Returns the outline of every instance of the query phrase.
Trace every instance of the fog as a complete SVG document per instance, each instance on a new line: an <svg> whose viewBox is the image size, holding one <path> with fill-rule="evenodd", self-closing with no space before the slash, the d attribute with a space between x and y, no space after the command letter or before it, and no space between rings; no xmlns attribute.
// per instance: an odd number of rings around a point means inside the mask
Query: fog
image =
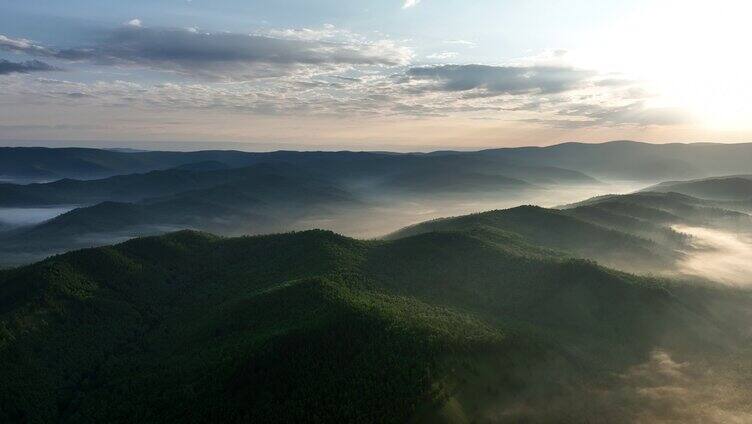
<svg viewBox="0 0 752 424"><path fill-rule="evenodd" d="M432 219L463 215L498 209L505 209L523 205L536 205L548 208L581 201L598 195L631 193L644 187L643 184L632 182L615 182L590 185L572 185L499 193L476 193L445 195L417 196L373 196L365 207L307 218L291 225L291 229L299 230L317 228L331 230L351 237L362 238L377 238L405 227Z"/></svg>
<svg viewBox="0 0 752 424"><path fill-rule="evenodd" d="M546 417L565 416L575 418L574 422L648 423L752 423L752 408L749 403L750 388L741 376L732 374L734 369L717 364L710 365L701 360L694 361L678 359L670 352L663 349L655 349L646 361L630 368L616 376L615 384L601 388L591 387L578 399L567 397L556 399L545 408L548 412L541 414Z"/></svg>
<svg viewBox="0 0 752 424"><path fill-rule="evenodd" d="M752 234L738 234L702 227L694 227L674 225L675 230L692 236L692 250L685 252L686 256L678 263L679 271L686 274L700 276L712 280L728 284L744 286L752 286Z"/></svg>
<svg viewBox="0 0 752 424"><path fill-rule="evenodd" d="M75 208L77 206L71 205L60 205L62 206L50 207L20 208L0 208L0 225L11 226L10 227L36 224L45 221Z"/></svg>
<svg viewBox="0 0 752 424"><path fill-rule="evenodd" d="M207 219L197 215L194 220L182 215L177 221L191 224L183 225L166 220L145 225L125 226L111 232L82 233L73 238L67 237L62 238L53 234L45 236L47 245L43 248L37 241L26 247L18 244L21 240L15 243L20 247L4 251L0 258L0 265L16 265L39 260L51 254L84 247L90 247L121 242L129 238L188 228L192 228L229 236L266 234L296 230L323 229L333 231L347 236L364 239L378 238L410 225L438 218L456 216L529 204L551 207L583 200L597 195L630 193L643 186L628 182L616 182L587 185L563 185L522 190L490 191L459 193L391 193L364 190L359 193L359 202L348 204L319 205L313 208L296 208L275 204L268 210L253 211L233 217ZM54 207L12 208L0 208L0 229L5 230L15 227L37 224L74 209L74 204Z"/></svg>

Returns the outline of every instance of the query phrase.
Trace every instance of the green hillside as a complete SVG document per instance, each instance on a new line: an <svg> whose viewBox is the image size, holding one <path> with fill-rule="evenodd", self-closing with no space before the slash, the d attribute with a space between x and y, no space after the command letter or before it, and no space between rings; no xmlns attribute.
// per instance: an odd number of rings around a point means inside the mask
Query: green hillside
<svg viewBox="0 0 752 424"><path fill-rule="evenodd" d="M671 268L676 257L671 249L667 249L651 240L617 230L608 228L586 220L580 219L567 212L533 206L523 206L510 209L493 211L452 218L434 220L406 228L388 235L386 239L398 239L403 237L435 231L477 231L483 239L493 241L501 234L514 234L532 244L555 250L572 253L585 258L592 258L615 268L637 271L642 270L658 270Z"/></svg>
<svg viewBox="0 0 752 424"><path fill-rule="evenodd" d="M654 192L640 192L632 194L600 196L574 204L561 207L568 213L578 217L592 216L596 213L604 214L610 214L611 218L596 218L608 226L612 226L621 230L630 232L629 225L617 220L626 217L638 220L637 225L643 225L642 230L635 228L635 232L642 232L661 227L665 228L673 224L679 224L691 226L718 228L733 231L745 232L752 231L752 217L734 206L733 202L721 202L697 198L682 194L671 192L666 193ZM656 235L660 238L673 238L670 234L662 234L658 231Z"/></svg>
<svg viewBox="0 0 752 424"><path fill-rule="evenodd" d="M742 340L732 310L749 310L750 297L748 292L664 282L620 273L537 246L511 233L474 229L430 232L389 241L360 241L321 231L229 239L188 231L134 240L115 246L71 252L25 267L0 272L0 381L0 422L370 422L459 422L489 418L489 407L508 409L507 421L545 420L546 401L619 386L615 375L646 360L657 347L688 358L712 361L735 349ZM596 403L583 411L569 411L582 419L618 414ZM513 407L523 401L537 407L527 410Z"/></svg>

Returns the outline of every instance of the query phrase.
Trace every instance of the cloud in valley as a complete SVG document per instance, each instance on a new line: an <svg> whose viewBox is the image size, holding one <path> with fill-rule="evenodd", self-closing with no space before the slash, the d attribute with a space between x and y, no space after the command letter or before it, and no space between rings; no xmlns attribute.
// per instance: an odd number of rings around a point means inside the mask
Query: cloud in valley
<svg viewBox="0 0 752 424"><path fill-rule="evenodd" d="M708 228L680 226L674 226L675 230L692 236L693 244L693 250L688 252L679 265L680 269L683 273L705 277L711 280L739 286L752 286L752 237L748 234L737 234Z"/></svg>

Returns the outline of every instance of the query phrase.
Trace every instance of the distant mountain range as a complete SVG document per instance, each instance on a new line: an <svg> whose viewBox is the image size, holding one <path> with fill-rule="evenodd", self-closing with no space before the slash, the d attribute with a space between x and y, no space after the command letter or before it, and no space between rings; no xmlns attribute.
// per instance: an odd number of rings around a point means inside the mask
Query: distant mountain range
<svg viewBox="0 0 752 424"><path fill-rule="evenodd" d="M443 151L423 154L419 153L402 154L381 152L304 152L282 151L263 153L231 151L161 152L125 151L79 148L0 148L0 179L15 180L22 182L55 180L65 178L92 179L180 167L208 169L235 168L262 163L282 162L333 171L349 178L371 174L384 174L385 168L392 171L407 170L414 171L416 167L426 163L441 163L446 169L459 170L471 163L476 170L482 162L497 170L505 165L511 167L553 167L603 178L646 181L661 181L747 173L749 159L752 155L752 144L719 144L705 143L683 144L654 144L625 141L617 141L601 144L567 143L546 147L530 147L495 149L472 152ZM506 176L537 182L509 172ZM565 174L559 174L555 180L543 175L551 181L563 179Z"/></svg>
<svg viewBox="0 0 752 424"><path fill-rule="evenodd" d="M616 141L600 144L567 143L546 147L507 148L483 151L478 153L488 156L495 155L506 158L522 165L555 166L579 171L598 178L644 181L663 181L673 179L699 178L720 175L744 174L749 172L749 160L752 156L752 143L731 144L699 143L681 144L677 143L665 144L642 143L630 141Z"/></svg>
<svg viewBox="0 0 752 424"><path fill-rule="evenodd" d="M298 223L320 220L352 219L352 213L364 220L379 213L382 204L450 196L472 199L483 195L510 196L550 189L510 177L466 171L444 173L445 161L423 163L412 172L400 171L370 184L347 182L357 172L375 180L374 169L366 170L359 168L330 170L326 167L308 168L285 163L261 164L240 168L200 170L176 169L111 177L98 180L61 180L50 183L22 185L0 184L0 206L12 207L55 205L70 202L85 205L47 221L31 226L0 228L0 236L6 264L20 263L74 248L100 245L137 236L157 234L184 228L198 229L232 235L280 232L297 227ZM739 181L751 182L741 176L696 181L663 183L635 194L602 196L565 206L561 210L526 207L433 221L402 230L395 235L414 234L437 229L476 229L491 238L509 232L528 237L537 245L572 252L622 270L663 272L672 270L674 264L690 246L687 238L670 227L677 224L746 232L752 229L752 221L745 208L749 201L709 200L728 197L730 183L735 186L733 193L744 192L737 186ZM515 166L516 175L526 172L539 176L546 172L563 173L558 169ZM674 190L694 191L699 184L706 200L678 193ZM371 165L381 173L383 164ZM581 182L591 180L574 178Z"/></svg>
<svg viewBox="0 0 752 424"><path fill-rule="evenodd" d="M500 149L471 152L444 152L405 154L382 152L290 152L253 153L234 151L156 152L68 148L0 148L0 174L6 179L21 181L29 179L56 180L51 182L26 184L0 183L0 208L69 207L78 209L33 227L14 228L0 219L0 240L8 263L22 262L66 249L96 245L140 235L155 234L174 229L191 228L224 234L265 233L311 227L305 222L346 221L371 215L384 213L384 207L433 207L460 202L474 202L481 200L510 202L506 199L544 198L577 186L598 186L600 182L589 175L614 179L651 180L660 176L680 177L712 174L724 171L747 172L750 145L694 144L653 145L633 142L614 142L595 145L570 143L548 147ZM648 190L680 192L693 196L727 202L716 206L739 211L752 211L747 178L738 177L662 184ZM594 222L600 220L591 209L589 216Z"/></svg>
<svg viewBox="0 0 752 424"><path fill-rule="evenodd" d="M27 165L69 171L82 161L108 165L109 172L168 166L173 168L117 175L96 179L62 179L46 183L0 184L0 208L70 207L72 211L37 225L18 228L0 228L1 253L0 264L16 264L74 248L94 246L138 236L186 228L216 232L224 235L257 234L312 227L306 223L328 220L348 221L383 212L388 207L409 208L423 202L505 198L576 185L598 185L598 181L581 173L554 167L517 165L502 158L487 158L470 155L401 155L384 153L320 152L278 152L266 154L235 152L195 152L191 153L143 152L122 153L108 150L62 149L57 161L45 161L54 156L55 149L6 149L11 155L25 153L32 158L19 157L16 167L27 161ZM103 170L103 166L93 168L79 167L80 174L89 169ZM40 160L32 159L39 152Z"/></svg>
<svg viewBox="0 0 752 424"><path fill-rule="evenodd" d="M674 192L707 199L723 201L752 201L752 175L741 175L737 176L727 176L717 177L687 181L676 181L664 182L647 188L643 191L664 192Z"/></svg>

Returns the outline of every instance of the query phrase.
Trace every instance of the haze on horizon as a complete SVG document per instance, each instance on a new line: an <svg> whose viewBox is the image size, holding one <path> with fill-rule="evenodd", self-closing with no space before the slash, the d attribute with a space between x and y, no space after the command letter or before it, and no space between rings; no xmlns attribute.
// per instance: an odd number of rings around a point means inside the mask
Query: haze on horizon
<svg viewBox="0 0 752 424"><path fill-rule="evenodd" d="M575 1L553 5L544 1L367 0L350 2L204 0L107 2L43 0L32 2L6 2L0 6L0 145L94 146L175 149L237 148L245 150L310 149L399 150L477 149L487 147L554 144L565 141L598 142L621 139L655 142L739 142L752 140L751 59L744 52L752 31L746 22L752 7L745 1L601 1Z"/></svg>

